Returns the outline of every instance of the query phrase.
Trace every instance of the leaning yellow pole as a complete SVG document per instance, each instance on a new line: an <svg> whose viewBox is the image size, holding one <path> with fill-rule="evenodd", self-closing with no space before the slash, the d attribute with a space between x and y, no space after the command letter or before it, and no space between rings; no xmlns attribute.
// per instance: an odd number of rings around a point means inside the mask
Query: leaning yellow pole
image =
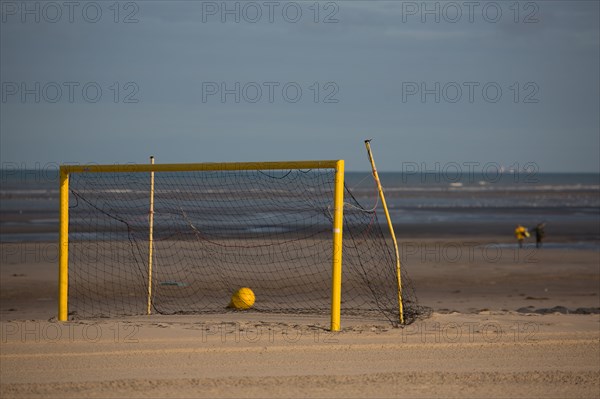
<svg viewBox="0 0 600 399"><path fill-rule="evenodd" d="M148 262L148 281L147 310L147 314L150 315L151 313L152 301L152 277L153 255L153 227L154 205L154 171L150 171L150 195L149 218L149 239ZM150 162L153 166L154 162L154 158L152 155L150 158Z"/></svg>
<svg viewBox="0 0 600 399"><path fill-rule="evenodd" d="M377 185L379 194L382 204L393 242L395 250L396 262L396 266L397 286L398 294L399 316L400 324L404 324L404 319L402 297L401 269L399 251L397 242L393 227L387 206L382 186L380 182L370 146L370 140L365 140L365 143L369 158L372 167L373 175Z"/></svg>
<svg viewBox="0 0 600 399"><path fill-rule="evenodd" d="M60 173L60 211L59 244L59 276L58 280L59 284L58 289L59 293L58 304L58 321L67 321L68 315L68 245L69 223L69 175L61 166Z"/></svg>
<svg viewBox="0 0 600 399"><path fill-rule="evenodd" d="M332 282L331 305L331 322L330 331L340 331L341 297L342 269L342 242L343 222L344 192L344 160L338 160L335 165L334 207L333 224L333 246L332 269Z"/></svg>

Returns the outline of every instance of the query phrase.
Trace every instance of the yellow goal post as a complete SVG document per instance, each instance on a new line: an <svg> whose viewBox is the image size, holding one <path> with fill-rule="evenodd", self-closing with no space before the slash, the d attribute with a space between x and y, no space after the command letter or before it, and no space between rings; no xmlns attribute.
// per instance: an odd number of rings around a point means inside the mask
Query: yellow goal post
<svg viewBox="0 0 600 399"><path fill-rule="evenodd" d="M207 163L153 164L91 165L60 165L60 218L59 241L59 278L58 321L67 321L68 317L69 237L69 175L77 173L105 173L160 172L210 171L240 171L263 170L314 169L333 169L335 173L333 206L334 210L333 219L333 227L331 298L331 331L339 331L340 327L342 270L342 241L344 197L344 160L320 160L315 161L259 162Z"/></svg>

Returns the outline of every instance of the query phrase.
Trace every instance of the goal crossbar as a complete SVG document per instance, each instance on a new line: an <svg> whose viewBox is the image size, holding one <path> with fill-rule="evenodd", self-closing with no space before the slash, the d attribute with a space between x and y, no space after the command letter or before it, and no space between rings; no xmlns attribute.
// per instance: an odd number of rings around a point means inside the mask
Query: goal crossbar
<svg viewBox="0 0 600 399"><path fill-rule="evenodd" d="M341 166L343 172L343 160L322 160L312 161L291 161L269 162L242 162L220 163L186 163L164 164L126 164L104 165L61 165L60 170L61 174L80 173L102 173L153 172L211 171L230 171L253 170L275 170L298 169L337 169Z"/></svg>
<svg viewBox="0 0 600 399"><path fill-rule="evenodd" d="M69 175L76 173L120 173L143 172L225 171L277 170L300 169L335 169L333 208L333 241L331 293L331 315L330 330L339 331L340 325L342 265L342 244L344 193L344 160L318 160L312 161L254 162L166 164L129 164L107 165L60 165L60 219L59 242L59 282L58 321L67 321L68 317L69 237Z"/></svg>

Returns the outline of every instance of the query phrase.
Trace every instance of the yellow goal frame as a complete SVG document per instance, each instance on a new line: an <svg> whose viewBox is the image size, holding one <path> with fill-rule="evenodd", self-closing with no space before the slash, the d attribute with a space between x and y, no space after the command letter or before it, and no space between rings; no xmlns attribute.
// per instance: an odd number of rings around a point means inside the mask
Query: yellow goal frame
<svg viewBox="0 0 600 399"><path fill-rule="evenodd" d="M221 171L311 169L335 169L335 177L333 207L334 211L333 220L333 246L332 269L331 306L331 331L340 331L340 325L342 266L342 241L344 197L344 160L326 160L322 161L259 162L231 163L150 164L96 165L60 165L60 219L59 242L59 280L58 321L68 321L68 293L69 209L69 174L78 173L176 172L193 171Z"/></svg>

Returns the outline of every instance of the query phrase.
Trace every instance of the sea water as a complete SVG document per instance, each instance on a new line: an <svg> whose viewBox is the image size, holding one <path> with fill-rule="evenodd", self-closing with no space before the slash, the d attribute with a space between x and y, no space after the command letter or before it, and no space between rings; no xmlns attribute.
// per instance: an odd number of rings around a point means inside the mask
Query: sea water
<svg viewBox="0 0 600 399"><path fill-rule="evenodd" d="M416 173L382 172L380 176L393 223L399 226L405 225L420 226L424 229L431 228L431 235L435 236L437 226L500 225L510 233L505 226L521 223L529 227L544 221L550 229L554 226L570 226L571 230L577 232L577 226L584 226L585 235L575 239L591 242L593 247L599 247L600 235L600 174L590 173L552 173L518 174L510 172L502 172L490 174L476 173ZM0 170L0 242L43 241L54 241L58 240L59 183L58 170L12 170ZM370 172L346 172L345 179L346 187L365 209L377 208L380 222L384 221L381 204L375 183Z"/></svg>

